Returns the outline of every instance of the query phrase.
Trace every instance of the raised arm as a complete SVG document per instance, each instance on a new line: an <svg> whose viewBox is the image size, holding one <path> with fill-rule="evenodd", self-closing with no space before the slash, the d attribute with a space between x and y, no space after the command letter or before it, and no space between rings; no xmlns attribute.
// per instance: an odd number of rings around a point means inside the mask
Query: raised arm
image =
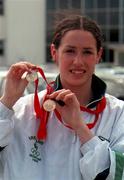
<svg viewBox="0 0 124 180"><path fill-rule="evenodd" d="M30 63L26 62L18 62L20 63L13 64L10 68L7 74L6 79L4 91L2 97L0 99L1 102L10 109L12 108L12 107L21 96L22 96L25 89L28 83L29 82L25 79L22 79L22 76L26 71L29 72L34 68L36 67L36 66Z"/></svg>

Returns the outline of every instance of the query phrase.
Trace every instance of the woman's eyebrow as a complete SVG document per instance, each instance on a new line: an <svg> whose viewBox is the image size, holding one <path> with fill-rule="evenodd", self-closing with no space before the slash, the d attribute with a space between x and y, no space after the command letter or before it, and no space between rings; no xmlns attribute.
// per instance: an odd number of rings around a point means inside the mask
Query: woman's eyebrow
<svg viewBox="0 0 124 180"><path fill-rule="evenodd" d="M93 48L91 47L85 47L82 49L89 50L93 50Z"/></svg>
<svg viewBox="0 0 124 180"><path fill-rule="evenodd" d="M93 47L83 47L82 50L93 50ZM77 47L70 45L66 45L66 48L76 49Z"/></svg>
<svg viewBox="0 0 124 180"><path fill-rule="evenodd" d="M76 48L76 47L71 45L67 45L66 48Z"/></svg>

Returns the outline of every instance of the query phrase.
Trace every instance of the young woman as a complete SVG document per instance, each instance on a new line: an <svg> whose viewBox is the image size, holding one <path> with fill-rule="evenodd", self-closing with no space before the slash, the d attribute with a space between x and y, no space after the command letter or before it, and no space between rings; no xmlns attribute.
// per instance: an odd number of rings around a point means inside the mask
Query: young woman
<svg viewBox="0 0 124 180"><path fill-rule="evenodd" d="M105 93L106 87L105 83L94 74L95 65L100 61L102 53L102 35L98 25L93 21L86 17L76 16L66 18L59 22L56 28L51 46L51 56L58 66L60 73L53 84L49 85L47 89L38 94L39 98L40 108L39 107L37 94L21 97L27 84L27 80L21 78L24 72L29 72L33 69L39 68L27 62L20 62L11 66L7 76L5 90L1 98L0 109L0 131L1 161L3 168L3 179L6 180L89 180L99 179L118 180L124 179L123 171L124 163L124 102L112 96ZM47 99L54 101L56 106L55 109L47 113L43 105ZM35 109L34 107L35 100Z"/></svg>

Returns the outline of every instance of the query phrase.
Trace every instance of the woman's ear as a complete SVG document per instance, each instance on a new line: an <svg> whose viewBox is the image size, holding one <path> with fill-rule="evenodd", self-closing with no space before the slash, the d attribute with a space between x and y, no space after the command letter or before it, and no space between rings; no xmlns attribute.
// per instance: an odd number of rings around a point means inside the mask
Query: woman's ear
<svg viewBox="0 0 124 180"><path fill-rule="evenodd" d="M57 62L57 51L54 44L51 44L50 48L52 59L53 61Z"/></svg>
<svg viewBox="0 0 124 180"><path fill-rule="evenodd" d="M96 64L98 64L101 60L103 52L103 48L101 47L97 55L97 59Z"/></svg>

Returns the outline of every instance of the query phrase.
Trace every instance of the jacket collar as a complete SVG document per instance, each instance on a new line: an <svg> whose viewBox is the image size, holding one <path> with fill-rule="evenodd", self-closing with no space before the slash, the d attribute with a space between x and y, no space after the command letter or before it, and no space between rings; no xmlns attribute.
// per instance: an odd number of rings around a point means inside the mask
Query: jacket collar
<svg viewBox="0 0 124 180"><path fill-rule="evenodd" d="M92 90L93 96L91 100L88 104L87 106L88 108L92 108L96 106L101 99L105 94L106 90L106 86L105 82L98 77L94 74L93 73L92 80L91 88ZM55 81L54 86L55 91L59 90L63 88L61 83L60 76L61 75L58 75Z"/></svg>

